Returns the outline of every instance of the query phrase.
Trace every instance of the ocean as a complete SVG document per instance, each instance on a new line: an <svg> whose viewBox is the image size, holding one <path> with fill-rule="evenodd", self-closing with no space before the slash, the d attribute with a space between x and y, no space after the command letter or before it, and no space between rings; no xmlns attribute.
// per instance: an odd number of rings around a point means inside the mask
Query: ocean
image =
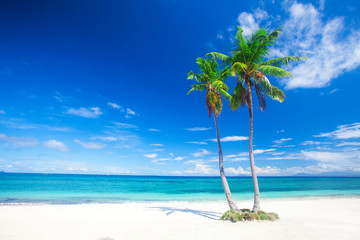
<svg viewBox="0 0 360 240"><path fill-rule="evenodd" d="M220 177L186 177L164 176L133 176L97 175L52 174L0 173L0 205L37 203L56 204L112 203L118 203L135 201L202 201L225 200ZM261 198L307 197L330 196L353 196L360 197L360 177L259 177L259 183ZM248 200L253 198L253 186L251 177L228 177L228 181L235 200Z"/></svg>

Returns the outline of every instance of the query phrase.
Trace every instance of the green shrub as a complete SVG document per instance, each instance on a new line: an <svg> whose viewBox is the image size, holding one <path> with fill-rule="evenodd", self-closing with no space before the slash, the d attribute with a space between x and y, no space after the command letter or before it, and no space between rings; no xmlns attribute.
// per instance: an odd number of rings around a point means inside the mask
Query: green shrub
<svg viewBox="0 0 360 240"><path fill-rule="evenodd" d="M274 221L279 219L279 218L278 214L271 212L267 213L261 210L255 213L256 212L250 212L250 210L246 209L242 209L241 208L242 212L238 212L231 210L225 212L220 219L223 220L228 220L232 222L243 221L265 220Z"/></svg>

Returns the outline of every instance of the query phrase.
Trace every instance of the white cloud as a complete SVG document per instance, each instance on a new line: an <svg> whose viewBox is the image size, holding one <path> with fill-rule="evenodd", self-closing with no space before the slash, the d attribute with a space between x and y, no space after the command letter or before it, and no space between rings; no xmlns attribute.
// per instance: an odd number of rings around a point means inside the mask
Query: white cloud
<svg viewBox="0 0 360 240"><path fill-rule="evenodd" d="M63 142L55 140L47 140L49 141L45 141L43 144L45 147L57 150L64 152L68 151L68 148Z"/></svg>
<svg viewBox="0 0 360 240"><path fill-rule="evenodd" d="M316 141L305 141L300 145L319 145L323 143Z"/></svg>
<svg viewBox="0 0 360 240"><path fill-rule="evenodd" d="M0 114L6 114L4 110L0 110Z"/></svg>
<svg viewBox="0 0 360 240"><path fill-rule="evenodd" d="M159 155L155 153L152 154L144 154L143 156L145 157L154 159L155 158Z"/></svg>
<svg viewBox="0 0 360 240"><path fill-rule="evenodd" d="M360 160L360 152L358 151L352 151L336 152L316 151L302 151L302 154L305 160L314 160L322 162L334 162L341 163L352 161L356 161Z"/></svg>
<svg viewBox="0 0 360 240"><path fill-rule="evenodd" d="M263 168L257 167L255 167L256 171L257 174L260 175L266 176L267 175L279 175L281 173L281 169L275 167L267 166Z"/></svg>
<svg viewBox="0 0 360 240"><path fill-rule="evenodd" d="M152 146L165 146L162 144L149 144Z"/></svg>
<svg viewBox="0 0 360 240"><path fill-rule="evenodd" d="M149 128L148 131L156 132L160 132L160 130L158 129L153 128Z"/></svg>
<svg viewBox="0 0 360 240"><path fill-rule="evenodd" d="M95 140L97 139L105 141L111 141L109 142L113 141L117 141L118 139L117 137L111 136L95 136L97 137L92 137L91 140Z"/></svg>
<svg viewBox="0 0 360 240"><path fill-rule="evenodd" d="M119 110L123 112L124 110L121 106L117 104L112 102L108 102L108 104L107 102L108 106L114 109L121 109Z"/></svg>
<svg viewBox="0 0 360 240"><path fill-rule="evenodd" d="M185 159L185 157L178 156L180 157L177 157L173 160L179 161Z"/></svg>
<svg viewBox="0 0 360 240"><path fill-rule="evenodd" d="M22 138L17 137L7 136L4 134L0 134L0 140L1 140L13 143L14 145L21 146L35 146L39 144L38 140L33 138L27 137L20 137Z"/></svg>
<svg viewBox="0 0 360 240"><path fill-rule="evenodd" d="M334 89L330 91L329 90L328 94L332 94L338 91L338 89Z"/></svg>
<svg viewBox="0 0 360 240"><path fill-rule="evenodd" d="M176 171L172 172L172 174L181 175L219 175L218 170L213 169L210 165L202 164L196 164L194 168L183 171Z"/></svg>
<svg viewBox="0 0 360 240"><path fill-rule="evenodd" d="M236 169L232 167L228 168L226 168L225 171L227 174L228 172L230 176L230 174L233 175L248 175L252 174L249 172L251 171L245 170L241 167L239 167Z"/></svg>
<svg viewBox="0 0 360 240"><path fill-rule="evenodd" d="M135 116L138 115L136 112L128 108L126 110L126 116L124 117L129 118L131 118L131 116Z"/></svg>
<svg viewBox="0 0 360 240"><path fill-rule="evenodd" d="M65 96L61 94L57 91L55 91L55 93L54 98L59 102L63 102L68 100L72 98L68 96Z"/></svg>
<svg viewBox="0 0 360 240"><path fill-rule="evenodd" d="M239 24L243 30L243 34L245 35L249 35L253 32L259 29L259 25L262 21L267 19L269 17L266 11L260 10L262 9L257 8L254 12L254 14L248 13L249 12L244 12L240 13L237 19L237 20Z"/></svg>
<svg viewBox="0 0 360 240"><path fill-rule="evenodd" d="M167 161L171 160L171 158L157 158L151 161L151 162L161 165L166 164Z"/></svg>
<svg viewBox="0 0 360 240"><path fill-rule="evenodd" d="M284 33L276 45L282 48L272 50L272 57L287 56L304 56L310 59L296 64L288 70L293 74L293 78L282 79L282 83L284 84L286 89L303 88L321 88L329 85L331 80L336 78L345 72L350 71L360 66L360 29L349 29L345 28L344 17L334 17L324 20L321 12L310 3L306 4L299 3L295 1L290 1L285 3L285 8L289 14L289 18L284 24Z"/></svg>
<svg viewBox="0 0 360 240"><path fill-rule="evenodd" d="M360 123L352 123L354 124L341 125L337 127L339 129L329 133L322 133L318 135L314 135L314 137L328 137L336 139L343 139L360 138Z"/></svg>
<svg viewBox="0 0 360 240"><path fill-rule="evenodd" d="M262 154L262 153L275 151L277 149L257 149L253 151L253 154Z"/></svg>
<svg viewBox="0 0 360 240"><path fill-rule="evenodd" d="M202 157L211 153L205 149L198 149L201 151L197 152L191 154L195 157Z"/></svg>
<svg viewBox="0 0 360 240"><path fill-rule="evenodd" d="M205 142L189 141L185 143L196 144L203 145L207 145L207 143Z"/></svg>
<svg viewBox="0 0 360 240"><path fill-rule="evenodd" d="M194 128L189 128L185 130L192 131L206 131L211 129L213 128L199 127L192 127Z"/></svg>
<svg viewBox="0 0 360 240"><path fill-rule="evenodd" d="M102 143L96 142L83 142L77 139L75 139L74 142L84 147L84 148L91 149L102 149L106 147L106 145Z"/></svg>
<svg viewBox="0 0 360 240"><path fill-rule="evenodd" d="M335 145L339 147L340 146L360 146L360 142L342 142L342 143Z"/></svg>
<svg viewBox="0 0 360 240"><path fill-rule="evenodd" d="M112 122L115 126L116 128L125 129L136 129L139 127L133 124L124 123L116 122Z"/></svg>
<svg viewBox="0 0 360 240"><path fill-rule="evenodd" d="M220 141L222 142L226 142L241 141L248 140L248 137L242 136L226 136L228 137L221 138ZM217 142L217 139L210 139L210 141Z"/></svg>
<svg viewBox="0 0 360 240"><path fill-rule="evenodd" d="M292 138L284 138L277 140L273 141L274 143L281 144L288 141L292 140Z"/></svg>
<svg viewBox="0 0 360 240"><path fill-rule="evenodd" d="M101 115L103 114L100 109L99 107L93 107L89 108L79 108L77 109L73 108L69 108L65 113L67 114L74 115L87 118L96 118Z"/></svg>

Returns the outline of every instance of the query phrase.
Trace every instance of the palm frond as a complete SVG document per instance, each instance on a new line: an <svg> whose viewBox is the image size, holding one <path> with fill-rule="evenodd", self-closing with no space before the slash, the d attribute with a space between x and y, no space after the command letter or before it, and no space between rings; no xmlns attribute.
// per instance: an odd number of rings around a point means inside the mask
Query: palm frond
<svg viewBox="0 0 360 240"><path fill-rule="evenodd" d="M219 92L223 98L224 97L227 101L230 101L232 97L228 92L222 89L220 89Z"/></svg>
<svg viewBox="0 0 360 240"><path fill-rule="evenodd" d="M266 61L261 63L260 65L268 65L277 67L281 67L283 65L287 66L289 62L297 62L302 60L306 60L308 58L304 57L288 56L290 57L281 57L269 60Z"/></svg>
<svg viewBox="0 0 360 240"><path fill-rule="evenodd" d="M278 38L282 31L282 27L280 27L274 30L274 31L270 33L268 37L270 41L271 40L272 41Z"/></svg>
<svg viewBox="0 0 360 240"><path fill-rule="evenodd" d="M241 83L238 82L234 90L234 92L230 100L230 107L233 111L237 109L241 106L246 102L247 95L247 91L246 90Z"/></svg>
<svg viewBox="0 0 360 240"><path fill-rule="evenodd" d="M192 88L187 94L187 95L194 91L203 91L207 90L207 85L205 84L198 84L196 85L192 85L191 84Z"/></svg>
<svg viewBox="0 0 360 240"><path fill-rule="evenodd" d="M263 90L262 87L255 83L255 87L257 98L259 102L259 106L262 112L263 111L264 111L266 107L266 95L265 95Z"/></svg>
<svg viewBox="0 0 360 240"><path fill-rule="evenodd" d="M241 62L235 62L232 66L231 68L236 72L246 72L246 71L248 67L245 63Z"/></svg>
<svg viewBox="0 0 360 240"><path fill-rule="evenodd" d="M277 88L278 87L272 86L272 91L268 94L267 95L274 100L276 100L280 102L283 102L285 100L285 96L284 92Z"/></svg>
<svg viewBox="0 0 360 240"><path fill-rule="evenodd" d="M215 81L212 84L212 86L216 92L217 91L223 90L228 91L229 87L222 81Z"/></svg>
<svg viewBox="0 0 360 240"><path fill-rule="evenodd" d="M214 58L216 58L224 62L228 60L230 57L224 54L216 52L212 52L208 53L205 55L206 57L210 55Z"/></svg>
<svg viewBox="0 0 360 240"><path fill-rule="evenodd" d="M275 66L265 65L260 65L258 68L258 70L262 72L262 73L270 76L283 78L288 77L292 77L292 74L289 72L285 70Z"/></svg>

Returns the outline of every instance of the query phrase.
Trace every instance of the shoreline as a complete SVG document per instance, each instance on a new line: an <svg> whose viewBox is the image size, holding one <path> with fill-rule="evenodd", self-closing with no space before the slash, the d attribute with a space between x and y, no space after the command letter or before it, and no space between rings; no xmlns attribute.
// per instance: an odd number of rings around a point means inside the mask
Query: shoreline
<svg viewBox="0 0 360 240"><path fill-rule="evenodd" d="M49 200L44 200L44 202L39 201L17 202L0 202L0 206L20 206L27 205L31 206L36 205L65 205L63 206L72 205L92 205L90 204L98 205L107 204L111 205L133 203L176 203L180 202L189 203L219 203L226 202L226 198L222 199L207 199L209 200L204 199L200 200L196 199L191 199L185 200L187 199L175 200L138 200L110 201L102 201L104 202L93 200L95 201L86 200L83 202L66 203L66 200L54 200L53 202ZM285 200L283 201L299 200L336 199L349 199L347 198L354 199L360 199L360 194L347 195L345 194L338 194L336 195L315 195L297 196L275 197L260 197L260 201ZM253 201L253 199L244 199L238 200L235 198L234 200L237 202L242 202ZM72 199L66 199L70 201Z"/></svg>
<svg viewBox="0 0 360 240"><path fill-rule="evenodd" d="M226 201L198 202L179 201L163 202L132 202L116 204L36 205L0 205L0 239L5 240L85 239L104 240L127 239L219 239L228 239L238 235L240 239L261 239L265 238L270 240L307 239L360 239L360 198L344 197L336 198L318 198L312 199L308 198L286 199L263 199L261 203L261 210L279 213L280 221L270 222L266 221L244 222L235 223L218 220L228 208ZM252 200L236 201L239 208L251 208Z"/></svg>

